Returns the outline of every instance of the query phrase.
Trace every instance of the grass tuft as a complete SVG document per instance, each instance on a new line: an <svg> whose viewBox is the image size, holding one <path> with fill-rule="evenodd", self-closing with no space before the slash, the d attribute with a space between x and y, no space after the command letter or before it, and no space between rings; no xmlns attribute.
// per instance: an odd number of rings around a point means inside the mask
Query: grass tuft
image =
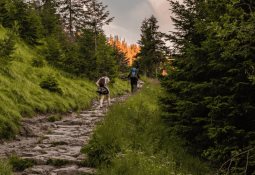
<svg viewBox="0 0 255 175"><path fill-rule="evenodd" d="M11 166L8 162L9 161L1 160L0 161L0 175L13 175L12 171L12 167Z"/></svg>
<svg viewBox="0 0 255 175"><path fill-rule="evenodd" d="M46 119L50 122L54 122L62 120L62 116L59 114L53 114L55 115L51 115Z"/></svg>
<svg viewBox="0 0 255 175"><path fill-rule="evenodd" d="M35 162L33 160L23 159L15 155L12 155L9 159L10 166L11 164L12 166L13 171L19 171L19 172L23 171L28 168L33 167L31 166L35 165Z"/></svg>

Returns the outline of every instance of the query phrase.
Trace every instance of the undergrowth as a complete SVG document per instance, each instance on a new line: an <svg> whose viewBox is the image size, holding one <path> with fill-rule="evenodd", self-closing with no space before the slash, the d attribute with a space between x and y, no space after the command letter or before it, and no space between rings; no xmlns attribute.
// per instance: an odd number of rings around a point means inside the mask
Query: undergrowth
<svg viewBox="0 0 255 175"><path fill-rule="evenodd" d="M144 86L141 92L131 97L124 103L113 106L110 110L106 118L102 124L98 126L89 144L83 148L82 152L88 155L90 165L99 168L98 174L103 175L146 175L150 174L155 175L186 174L201 175L210 174L210 171L206 164L186 153L186 152L180 145L180 141L173 136L169 136L168 132L165 125L161 119L161 111L158 102L158 97L163 95L164 93L157 82L149 81Z"/></svg>

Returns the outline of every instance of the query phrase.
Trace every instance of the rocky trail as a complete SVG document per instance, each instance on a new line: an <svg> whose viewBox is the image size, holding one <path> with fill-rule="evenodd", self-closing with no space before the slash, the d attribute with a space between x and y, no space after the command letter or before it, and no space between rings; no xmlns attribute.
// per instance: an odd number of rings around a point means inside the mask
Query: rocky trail
<svg viewBox="0 0 255 175"><path fill-rule="evenodd" d="M87 175L94 174L96 170L90 167L86 167L86 155L80 153L81 148L88 143L98 122L102 121L107 111L106 107L102 108L98 108L99 105L97 101L94 101L90 109L82 111L79 113L71 113L63 116L61 120L54 122L49 122L48 116L40 116L30 119L23 119L21 133L15 140L1 143L0 148L0 158L4 158L14 154L24 159L32 160L35 164L35 165L21 172L16 172L15 175ZM124 101L129 95L127 94L120 97L114 98L111 100L112 104Z"/></svg>

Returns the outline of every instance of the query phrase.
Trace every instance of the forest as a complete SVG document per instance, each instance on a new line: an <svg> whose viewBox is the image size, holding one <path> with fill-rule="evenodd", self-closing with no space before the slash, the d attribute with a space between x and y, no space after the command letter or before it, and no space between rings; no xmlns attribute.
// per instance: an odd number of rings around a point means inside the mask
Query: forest
<svg viewBox="0 0 255 175"><path fill-rule="evenodd" d="M121 103L109 107L109 111L101 114L106 116L95 128L89 141L82 145L79 154L86 155L86 161L74 166L96 168L96 174L115 175L161 175L180 174L209 175L213 174L240 175L255 175L255 0L167 0L171 14L169 21L175 28L167 33L160 31L160 23L155 15L147 16L140 25L140 39L135 43L128 43L120 36L107 36L103 28L111 24L118 16L112 16L107 5L98 0L0 0L0 148L1 150L7 142L15 141L22 130L23 119L35 118L39 115L45 115L47 120L63 121L62 117L67 113L83 113L92 108L91 103L97 98L95 81L102 75L106 75L111 79L110 88L112 97L117 99L126 94L130 94L128 76L131 67L137 67L144 86ZM21 160L22 156L16 158L4 156L4 149L0 153L0 175L8 175L17 170L23 171L36 165L33 159L33 165ZM50 161L46 165L66 167L70 162L61 160ZM51 147L61 146L61 141Z"/></svg>

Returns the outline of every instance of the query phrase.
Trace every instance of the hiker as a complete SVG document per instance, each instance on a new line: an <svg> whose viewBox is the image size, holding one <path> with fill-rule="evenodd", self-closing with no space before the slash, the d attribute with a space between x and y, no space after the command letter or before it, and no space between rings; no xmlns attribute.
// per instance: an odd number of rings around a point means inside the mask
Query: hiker
<svg viewBox="0 0 255 175"><path fill-rule="evenodd" d="M137 83L140 77L139 78L138 70L138 66L134 67L132 67L128 76L129 80L130 78L131 87L131 91L132 93L136 92L137 88Z"/></svg>
<svg viewBox="0 0 255 175"><path fill-rule="evenodd" d="M96 83L96 84L98 87L97 93L98 91L100 98L100 108L104 107L103 106L103 102L105 97L106 97L108 101L108 105L110 106L110 92L108 86L107 86L110 81L110 79L106 76L102 76L104 77L99 78Z"/></svg>

